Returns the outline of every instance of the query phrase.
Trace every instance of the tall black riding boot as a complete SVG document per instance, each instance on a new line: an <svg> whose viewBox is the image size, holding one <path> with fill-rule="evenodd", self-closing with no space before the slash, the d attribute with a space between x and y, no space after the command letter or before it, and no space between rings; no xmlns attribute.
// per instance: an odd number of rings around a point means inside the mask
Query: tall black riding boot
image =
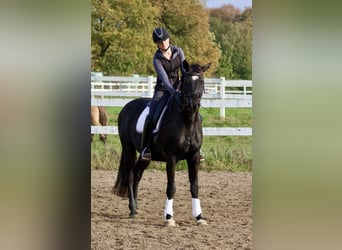
<svg viewBox="0 0 342 250"><path fill-rule="evenodd" d="M145 122L142 136L141 145L141 159L144 161L150 161L151 159L151 153L149 147L150 141L151 135L152 137L153 121L148 114Z"/></svg>

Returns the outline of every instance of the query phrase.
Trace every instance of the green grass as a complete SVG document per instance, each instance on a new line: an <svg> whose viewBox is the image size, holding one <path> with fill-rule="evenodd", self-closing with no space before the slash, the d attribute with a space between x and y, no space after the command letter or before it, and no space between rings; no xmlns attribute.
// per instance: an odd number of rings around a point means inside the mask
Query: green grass
<svg viewBox="0 0 342 250"><path fill-rule="evenodd" d="M252 171L252 137L248 136L203 136L202 151L204 153L206 160L200 164L200 169L208 171L215 170L244 171ZM107 135L107 141L105 145L100 141L98 135L94 135L94 139L91 145L91 163L92 169L101 169L114 170L118 169L119 165L121 150L121 144L117 135ZM252 127L252 109L242 108L226 109L226 118L219 117L220 112L218 108L201 108L200 112L203 118L203 127ZM107 107L107 111L109 115L109 124L112 126L117 126L117 118L121 108L113 107ZM165 170L165 163L155 162L151 162L149 168ZM177 164L177 170L183 170L187 169L186 162L182 161Z"/></svg>

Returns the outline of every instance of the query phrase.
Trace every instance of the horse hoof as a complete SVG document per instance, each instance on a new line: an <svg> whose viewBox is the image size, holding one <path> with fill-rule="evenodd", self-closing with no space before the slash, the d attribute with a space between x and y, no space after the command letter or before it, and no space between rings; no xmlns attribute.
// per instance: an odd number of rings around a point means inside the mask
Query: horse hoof
<svg viewBox="0 0 342 250"><path fill-rule="evenodd" d="M135 216L138 212L136 210L135 212L131 212L129 215L130 218L134 218Z"/></svg>
<svg viewBox="0 0 342 250"><path fill-rule="evenodd" d="M165 225L168 227L175 227L176 225L175 221L172 217L171 219L165 220Z"/></svg>
<svg viewBox="0 0 342 250"><path fill-rule="evenodd" d="M208 225L207 221L202 219L198 219L200 220L197 220L197 225L202 226L203 225L204 226Z"/></svg>

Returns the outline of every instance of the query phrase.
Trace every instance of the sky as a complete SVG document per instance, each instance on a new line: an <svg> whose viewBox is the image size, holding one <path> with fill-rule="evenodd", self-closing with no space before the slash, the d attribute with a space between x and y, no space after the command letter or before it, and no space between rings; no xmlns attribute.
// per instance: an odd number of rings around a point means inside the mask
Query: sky
<svg viewBox="0 0 342 250"><path fill-rule="evenodd" d="M207 7L210 8L218 8L222 7L222 6L227 4L231 4L236 7L240 9L242 11L247 7L252 7L252 0L207 0Z"/></svg>

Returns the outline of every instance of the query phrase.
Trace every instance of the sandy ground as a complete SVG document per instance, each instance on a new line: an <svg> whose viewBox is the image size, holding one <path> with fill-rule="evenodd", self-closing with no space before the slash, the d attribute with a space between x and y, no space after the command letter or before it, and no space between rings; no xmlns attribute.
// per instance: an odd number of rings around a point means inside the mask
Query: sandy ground
<svg viewBox="0 0 342 250"><path fill-rule="evenodd" d="M208 226L197 226L191 215L191 200L190 187L186 171L176 171L176 191L173 208L176 227L168 227L164 225L163 213L166 196L166 171L146 170L140 183L138 200L139 214L134 218L129 218L128 200L115 196L111 191L117 175L117 171L92 170L91 196L91 249L198 249L251 249L252 243L252 173L235 173L223 171L199 172L199 190L203 216L208 222Z"/></svg>

